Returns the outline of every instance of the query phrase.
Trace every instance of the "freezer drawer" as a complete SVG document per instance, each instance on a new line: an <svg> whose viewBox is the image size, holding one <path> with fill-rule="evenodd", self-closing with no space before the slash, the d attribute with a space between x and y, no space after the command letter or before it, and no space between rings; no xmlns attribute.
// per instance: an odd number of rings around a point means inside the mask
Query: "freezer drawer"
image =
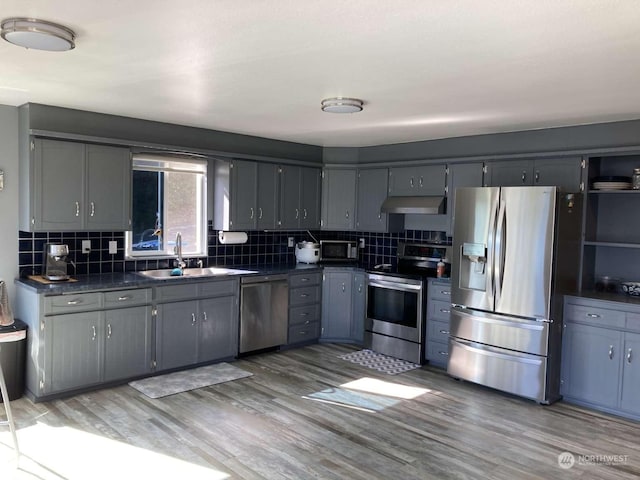
<svg viewBox="0 0 640 480"><path fill-rule="evenodd" d="M475 343L462 341L458 339L449 338L449 357L447 371L451 376L490 387L506 392L535 400L542 403L548 403L545 389L547 368L547 358L543 357L510 351Z"/></svg>
<svg viewBox="0 0 640 480"><path fill-rule="evenodd" d="M450 329L451 336L474 342L491 345L501 348L538 355L547 355L548 349L549 323L542 321L529 320L477 311L473 311L456 307L451 308Z"/></svg>

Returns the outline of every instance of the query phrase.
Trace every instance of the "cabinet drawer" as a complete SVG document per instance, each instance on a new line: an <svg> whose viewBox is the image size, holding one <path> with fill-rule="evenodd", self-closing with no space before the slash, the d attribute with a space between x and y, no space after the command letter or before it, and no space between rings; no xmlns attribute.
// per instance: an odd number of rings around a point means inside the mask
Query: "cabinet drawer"
<svg viewBox="0 0 640 480"><path fill-rule="evenodd" d="M202 297L236 295L239 290L239 284L237 278L232 280L222 280L203 283L198 283L198 295Z"/></svg>
<svg viewBox="0 0 640 480"><path fill-rule="evenodd" d="M436 320L444 321L448 322L449 318L450 318L451 304L452 303L440 300L428 300L428 318Z"/></svg>
<svg viewBox="0 0 640 480"><path fill-rule="evenodd" d="M289 294L290 298L289 301L291 306L295 306L319 302L320 298L320 290L321 290L319 286L311 286L307 287L303 287L299 288L291 289Z"/></svg>
<svg viewBox="0 0 640 480"><path fill-rule="evenodd" d="M310 305L295 307L291 308L289 312L289 326L298 325L303 325L318 321L320 320L320 304L312 304Z"/></svg>
<svg viewBox="0 0 640 480"><path fill-rule="evenodd" d="M155 294L155 299L160 302L178 300L190 298L194 298L198 296L198 284L192 283L187 284L169 285L156 287Z"/></svg>
<svg viewBox="0 0 640 480"><path fill-rule="evenodd" d="M443 322L428 320L427 325L428 332L427 333L427 339L429 342L433 341L445 343L445 345L448 341L449 333L449 322Z"/></svg>
<svg viewBox="0 0 640 480"><path fill-rule="evenodd" d="M640 314L632 313L627 313L626 316L626 329L632 331L640 332Z"/></svg>
<svg viewBox="0 0 640 480"><path fill-rule="evenodd" d="M126 307L130 306L147 304L151 302L151 289L147 288L148 289L135 289L105 292L104 295L104 307L109 308Z"/></svg>
<svg viewBox="0 0 640 480"><path fill-rule="evenodd" d="M450 303L451 301L451 288L450 284L436 283L432 283L428 286L430 287L428 294L430 299L441 300Z"/></svg>
<svg viewBox="0 0 640 480"><path fill-rule="evenodd" d="M288 344L292 344L315 340L319 339L320 331L320 322L313 322L308 325L296 325L289 328L288 337Z"/></svg>
<svg viewBox="0 0 640 480"><path fill-rule="evenodd" d="M321 272L313 272L315 273L295 274L291 274L289 278L289 282L290 288L304 287L311 285L316 285L320 284L321 278Z"/></svg>
<svg viewBox="0 0 640 480"><path fill-rule="evenodd" d="M448 347L448 343L443 343L431 341L427 341L427 350L426 357L431 364L435 364L445 366L447 365L449 354Z"/></svg>
<svg viewBox="0 0 640 480"><path fill-rule="evenodd" d="M44 311L45 315L50 314L66 313L71 312L92 310L96 310L102 308L102 293L94 292L95 293L67 294L56 296L45 297L44 302Z"/></svg>
<svg viewBox="0 0 640 480"><path fill-rule="evenodd" d="M626 313L622 311L589 306L570 304L566 304L564 315L564 320L569 321L602 326L624 328L626 319Z"/></svg>

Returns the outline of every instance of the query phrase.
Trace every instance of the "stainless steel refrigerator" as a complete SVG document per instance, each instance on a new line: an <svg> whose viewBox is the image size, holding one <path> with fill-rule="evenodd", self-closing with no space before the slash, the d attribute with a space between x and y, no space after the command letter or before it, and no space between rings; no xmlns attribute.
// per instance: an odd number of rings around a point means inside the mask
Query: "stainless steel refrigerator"
<svg viewBox="0 0 640 480"><path fill-rule="evenodd" d="M448 373L453 376L547 404L560 398L559 391L562 324L562 295L576 292L579 277L582 194L558 193L556 187L485 187L481 188L460 188L456 190L452 269L452 302L449 347Z"/></svg>

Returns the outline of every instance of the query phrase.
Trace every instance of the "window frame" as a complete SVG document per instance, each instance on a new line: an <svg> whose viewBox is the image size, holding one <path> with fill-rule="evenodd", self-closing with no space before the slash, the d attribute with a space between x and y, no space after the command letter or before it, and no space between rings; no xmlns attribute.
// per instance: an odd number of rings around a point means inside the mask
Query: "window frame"
<svg viewBox="0 0 640 480"><path fill-rule="evenodd" d="M185 252L182 258L189 258L208 257L208 228L207 223L208 191L207 187L208 177L209 161L208 157L155 153L133 153L131 163L131 175L135 171L173 172L190 173L201 175L200 182L197 186L199 199L195 200L200 203L198 219L195 226L200 245L199 252ZM176 255L168 245L161 251L157 250L150 251L138 250L133 250L133 221L131 228L125 232L125 260L152 260L175 259ZM166 224L166 207L163 213L162 225L163 231L172 228ZM132 179L131 196L133 203L133 183ZM166 203L163 191L163 203ZM134 214L132 210L132 220Z"/></svg>

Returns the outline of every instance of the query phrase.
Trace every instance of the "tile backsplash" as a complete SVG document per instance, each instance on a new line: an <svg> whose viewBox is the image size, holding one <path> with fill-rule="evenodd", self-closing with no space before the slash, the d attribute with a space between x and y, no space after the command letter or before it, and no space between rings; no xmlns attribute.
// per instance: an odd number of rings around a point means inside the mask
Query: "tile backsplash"
<svg viewBox="0 0 640 480"><path fill-rule="evenodd" d="M294 249L287 246L289 237L294 237L295 241L312 240L310 234L317 239L357 240L364 238L366 247L360 250L359 259L361 265L367 268L383 263L395 264L398 241L432 242L449 240L443 233L415 230L409 230L399 233L390 233L315 231L308 233L304 231L249 231L247 243L239 245L223 245L219 243L216 231L209 227L208 238L208 256L202 259L204 266L226 265L249 265L262 266L295 264ZM173 263L171 259L153 260L125 260L124 250L125 232L44 232L34 233L19 231L19 271L22 276L42 273L43 249L46 242L60 242L68 245L70 252L69 257L75 264L75 275L133 271L172 267ZM89 254L82 253L82 240L91 240L91 250ZM117 241L117 254L109 254L109 241ZM195 266L195 258L190 261ZM72 266L69 273L74 274Z"/></svg>

